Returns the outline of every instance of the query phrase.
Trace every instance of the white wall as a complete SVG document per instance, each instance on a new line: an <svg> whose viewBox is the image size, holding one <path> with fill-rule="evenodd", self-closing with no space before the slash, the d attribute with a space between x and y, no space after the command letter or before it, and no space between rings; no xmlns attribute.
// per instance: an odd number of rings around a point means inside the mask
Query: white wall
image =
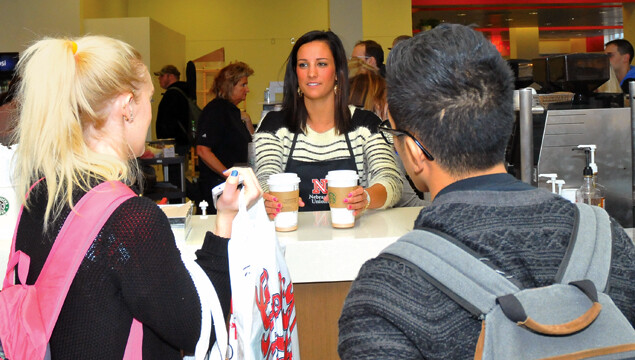
<svg viewBox="0 0 635 360"><path fill-rule="evenodd" d="M178 67L181 73L181 80L184 80L185 72L185 36L172 30L161 24L147 17L138 17L134 18L119 18L85 19L84 26L86 33L110 36L119 39L128 43L138 50L141 54L145 64L151 73L158 71L166 64L172 64ZM158 105L161 99L163 91L160 87L156 76L152 76L155 92L153 98L153 119L146 138L150 141L155 131L155 123Z"/></svg>

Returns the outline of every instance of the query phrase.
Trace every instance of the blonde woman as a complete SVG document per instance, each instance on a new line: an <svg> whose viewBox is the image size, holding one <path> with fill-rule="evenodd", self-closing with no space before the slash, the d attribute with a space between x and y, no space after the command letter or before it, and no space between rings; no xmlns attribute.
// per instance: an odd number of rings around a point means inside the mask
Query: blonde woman
<svg viewBox="0 0 635 360"><path fill-rule="evenodd" d="M378 74L373 72L363 72L354 76L349 79L349 92L348 103L357 107L374 112L380 119L385 120L388 118L387 113L386 88L386 80Z"/></svg>
<svg viewBox="0 0 635 360"><path fill-rule="evenodd" d="M215 78L210 92L216 97L204 107L199 119L197 132L196 149L200 161L199 166L200 174L198 182L203 199L212 204L212 198L211 189L224 181L223 171L237 164L248 164L248 145L252 140L253 126L248 115L240 110L237 105L244 101L249 90L248 79L254 72L245 62L234 62L221 69ZM216 209L212 207L210 213L215 213Z"/></svg>
<svg viewBox="0 0 635 360"><path fill-rule="evenodd" d="M37 278L61 227L72 208L89 189L104 181L118 180L130 185L135 182L137 172L131 160L142 153L151 115L150 100L154 90L148 71L138 52L126 43L106 37L90 36L76 39L44 39L29 47L22 55L18 67L22 81L16 98L21 109L17 132L19 143L15 176L19 194L25 194L31 185L43 178L29 194L17 231L16 249L30 255L31 262L27 283L32 284ZM144 197L133 197L125 202L111 215L94 240L83 260L69 290L49 343L53 359L122 359L133 317L143 323L143 358L182 359L181 352L192 353L201 332L201 305L194 285L183 264L167 219L154 203ZM226 244L231 231L231 222L236 213L238 171L233 170L220 203L215 233L207 233L197 261L206 272L217 290L224 312L228 312L230 295ZM259 196L260 190L253 174L243 171L248 197L251 201Z"/></svg>

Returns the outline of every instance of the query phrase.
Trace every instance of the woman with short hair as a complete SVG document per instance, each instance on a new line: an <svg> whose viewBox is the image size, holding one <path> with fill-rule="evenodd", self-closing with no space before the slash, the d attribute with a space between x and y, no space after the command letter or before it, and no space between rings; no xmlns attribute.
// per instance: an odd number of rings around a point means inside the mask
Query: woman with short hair
<svg viewBox="0 0 635 360"><path fill-rule="evenodd" d="M199 167L200 173L198 181L203 199L212 204L212 196L211 191L213 187L225 181L224 171L237 164L248 164L248 144L252 141L253 126L248 115L241 112L237 105L244 101L249 90L248 79L254 72L245 62L234 62L221 69L215 78L210 93L216 97L204 107L198 122L196 151L199 158ZM216 214L216 209L212 206L210 212Z"/></svg>

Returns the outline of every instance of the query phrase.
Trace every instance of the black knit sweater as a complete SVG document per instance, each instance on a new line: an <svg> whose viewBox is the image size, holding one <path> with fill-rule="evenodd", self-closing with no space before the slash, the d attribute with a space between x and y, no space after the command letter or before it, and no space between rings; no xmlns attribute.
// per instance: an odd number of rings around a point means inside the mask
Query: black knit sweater
<svg viewBox="0 0 635 360"><path fill-rule="evenodd" d="M110 217L88 250L71 285L50 340L52 359L122 359L133 317L143 322L143 357L147 359L181 359L180 349L192 354L200 333L201 319L200 302L193 283L182 261L166 216L151 200L140 197L134 197L124 202ZM42 233L46 194L46 188L43 182L36 186L30 196L33 206L23 212L18 229L16 247L30 256L31 262L27 284L34 283L70 210L66 207L60 217L51 222L46 233ZM203 246L197 253L197 261L210 277L218 293L225 315L229 312L230 295L226 239L207 233ZM73 196L75 204L85 193L79 192Z"/></svg>
<svg viewBox="0 0 635 360"><path fill-rule="evenodd" d="M488 259L507 274L511 274L525 287L545 286L552 283L569 241L575 221L575 206L569 202L546 191L530 187L507 175L490 175L457 182L440 192L431 206L424 208L415 222L416 229L435 229L450 235ZM339 323L339 353L342 359L472 359L481 325L477 319L403 263L379 257L364 263L346 299ZM633 325L635 321L635 249L631 241L620 226L612 220L613 235L612 262L608 293Z"/></svg>

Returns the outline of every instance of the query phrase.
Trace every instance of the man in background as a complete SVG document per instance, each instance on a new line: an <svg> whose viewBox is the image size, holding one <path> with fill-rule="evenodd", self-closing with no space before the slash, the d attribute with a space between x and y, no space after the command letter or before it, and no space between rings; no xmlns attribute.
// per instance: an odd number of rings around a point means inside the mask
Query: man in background
<svg viewBox="0 0 635 360"><path fill-rule="evenodd" d="M604 53L608 55L610 64L614 71L617 79L624 93L628 93L628 82L631 80L635 80L635 66L631 65L634 55L634 49L630 42L624 39L617 39L606 43Z"/></svg>
<svg viewBox="0 0 635 360"><path fill-rule="evenodd" d="M355 46L351 55L351 58L357 58L363 61L372 67L384 78L386 73L384 62L384 52L381 46L376 42L372 40L365 40L363 41L359 41Z"/></svg>
<svg viewBox="0 0 635 360"><path fill-rule="evenodd" d="M179 155L188 155L191 144L189 140L188 131L191 127L189 123L189 109L187 97L185 97L188 91L186 82L180 81L180 71L173 65L167 65L153 75L158 76L160 87L166 90L159 104L156 123L156 135L158 139L174 138L176 142L175 147L175 152ZM175 89L179 88L182 92Z"/></svg>

